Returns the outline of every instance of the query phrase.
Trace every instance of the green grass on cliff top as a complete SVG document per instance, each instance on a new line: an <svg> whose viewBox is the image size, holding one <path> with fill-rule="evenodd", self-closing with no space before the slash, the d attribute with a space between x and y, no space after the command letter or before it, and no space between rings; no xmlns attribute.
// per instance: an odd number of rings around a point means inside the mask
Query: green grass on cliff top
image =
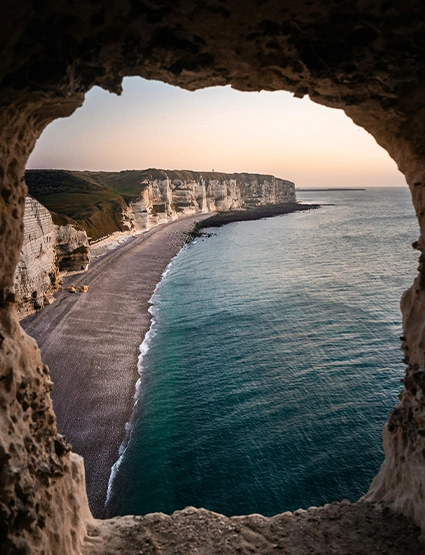
<svg viewBox="0 0 425 555"><path fill-rule="evenodd" d="M270 178L271 180L272 176L258 174L229 174L218 172L199 172L184 170L160 170L151 168L146 170L129 170L118 172L101 172L58 170L27 170L25 178L29 190L29 194L38 200L50 210L78 219L92 210L92 206L104 202L108 203L120 196L125 202L140 195L146 186L144 182L148 179L163 179L167 177L173 180L199 180L201 176L206 180L222 180L232 178L240 180L255 178L259 180Z"/></svg>
<svg viewBox="0 0 425 555"><path fill-rule="evenodd" d="M119 172L104 172L57 170L27 170L25 178L29 193L52 212L64 217L71 218L84 229L93 241L117 231L122 231L126 229L123 224L121 215L127 204L133 199L140 196L146 186L146 180L156 179L161 180L168 178L172 180L198 180L202 177L205 181L214 180L223 180L231 178L241 181L250 179L259 180L272 179L271 175L251 174L229 174L218 172L198 172L186 170L160 170L151 168L144 170L127 170Z"/></svg>
<svg viewBox="0 0 425 555"><path fill-rule="evenodd" d="M85 172L61 170L27 170L25 178L29 194L35 198L51 211L61 216L71 218L84 229L93 241L116 231L124 231L121 214L127 203L132 197L139 196L144 188L138 175L122 175L120 180L120 174L104 172Z"/></svg>

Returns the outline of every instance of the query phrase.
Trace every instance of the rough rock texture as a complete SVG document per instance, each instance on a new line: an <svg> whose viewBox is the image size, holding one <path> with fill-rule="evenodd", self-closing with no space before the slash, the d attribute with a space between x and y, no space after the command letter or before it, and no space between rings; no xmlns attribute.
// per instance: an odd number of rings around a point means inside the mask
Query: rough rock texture
<svg viewBox="0 0 425 555"><path fill-rule="evenodd" d="M15 272L14 287L16 293L19 297L19 306L22 314L29 313L44 306L45 299L51 292L57 288L58 270L55 260L55 231L50 212L36 200L28 196L25 202L24 227L24 239L21 250L18 265Z"/></svg>
<svg viewBox="0 0 425 555"><path fill-rule="evenodd" d="M10 293L22 241L25 193L24 166L39 134L51 120L71 114L83 101L84 93L95 84L119 93L123 75L139 75L191 89L229 84L242 90L284 89L331 107L342 108L353 121L368 130L398 164L410 187L422 234L416 247L425 251L425 7L422 0L331 0L235 0L225 3L218 0L113 0L106 2L3 0L0 10L0 130L0 300L2 304L1 389L2 440L1 477L8 484L6 494L12 508L3 505L0 538L2 552L27 553L78 553L80 534L88 508L81 489L82 473L76 467L71 474L71 459L67 454L62 476L56 478L54 487L42 483L39 464L49 461L51 443L41 437L55 435L45 418L40 420L40 435L35 436L16 396L24 377L34 397L48 404L45 383L30 361L39 356L33 344L19 331ZM384 500L425 527L423 492L425 485L424 458L425 324L425 259L421 259L418 276L402 302L407 373L400 404L394 411L385 432L386 460L369 493L369 499ZM46 520L34 518L37 502ZM14 424L12 406L23 419ZM20 513L15 507L28 507L28 519L24 508ZM74 499L79 498L80 512Z"/></svg>
<svg viewBox="0 0 425 555"><path fill-rule="evenodd" d="M59 225L54 224L50 212L36 200L27 195L25 202L24 225L24 237L19 259L14 278L14 289L17 296L18 307L21 318L52 302L52 293L58 289L59 272L64 270L73 271L85 271L90 261L90 254L86 232L69 224Z"/></svg>
<svg viewBox="0 0 425 555"><path fill-rule="evenodd" d="M168 516L161 513L156 513L141 517L128 516L95 523L89 526L88 537L83 551L84 555L114 555L121 550L127 555L199 555L257 554L268 555L282 554L291 555L423 555L424 545L417 540L420 530L404 517L386 508L367 503L350 504L346 501L291 513L287 512L270 518L256 514L228 518L219 514L191 507Z"/></svg>
<svg viewBox="0 0 425 555"><path fill-rule="evenodd" d="M56 256L56 263L60 272L64 271L69 272L81 272L86 271L90 262L90 253L88 237L85 231L70 224L64 225L54 225L55 235L55 243L54 248Z"/></svg>
<svg viewBox="0 0 425 555"><path fill-rule="evenodd" d="M85 536L87 523L90 519L87 502L82 458L69 452L70 447L62 436L58 435L49 393L53 386L49 376L49 368L42 363L37 345L33 339L26 335L20 327L12 303L2 302L0 308L0 365L1 371L0 416L1 420L0 433L0 539L1 553L44 553L49 554L78 553Z"/></svg>

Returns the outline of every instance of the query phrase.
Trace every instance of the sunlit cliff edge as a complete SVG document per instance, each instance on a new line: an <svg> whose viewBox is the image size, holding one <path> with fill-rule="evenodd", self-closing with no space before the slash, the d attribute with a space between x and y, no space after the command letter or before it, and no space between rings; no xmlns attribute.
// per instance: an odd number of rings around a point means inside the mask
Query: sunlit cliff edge
<svg viewBox="0 0 425 555"><path fill-rule="evenodd" d="M172 170L149 169L115 172L84 172L64 170L27 170L25 178L30 194L50 210L73 219L86 231L90 241L96 241L116 231L145 230L167 221L171 221L180 217L200 213L235 210L296 201L295 186L293 182L268 175L241 173L229 174L217 172L199 172L184 170Z"/></svg>
<svg viewBox="0 0 425 555"><path fill-rule="evenodd" d="M89 241L93 243L115 232L134 232L147 230L164 223L193 214L220 212L288 203L296 200L294 183L268 175L252 174L229 174L214 172L173 171L151 169L142 171L102 172L78 172L63 170L30 170L26 172L26 181L32 196L27 196L24 217L24 238L16 271L14 286L21 318L53 302L52 294L59 288L59 276L62 271L85 271L90 261Z"/></svg>

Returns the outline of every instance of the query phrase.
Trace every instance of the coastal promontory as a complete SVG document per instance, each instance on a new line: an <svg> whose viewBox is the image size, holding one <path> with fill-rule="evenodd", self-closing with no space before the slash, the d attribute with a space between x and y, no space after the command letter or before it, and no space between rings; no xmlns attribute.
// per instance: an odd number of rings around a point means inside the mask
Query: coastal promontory
<svg viewBox="0 0 425 555"><path fill-rule="evenodd" d="M99 172L60 170L27 170L25 178L30 194L50 210L60 215L71 218L83 228L92 242L118 231L133 231L150 229L161 223L172 221L181 217L201 213L222 212L295 202L295 186L293 182L270 175L243 173L201 172L184 170L164 170L151 168L146 170L130 170L118 172Z"/></svg>

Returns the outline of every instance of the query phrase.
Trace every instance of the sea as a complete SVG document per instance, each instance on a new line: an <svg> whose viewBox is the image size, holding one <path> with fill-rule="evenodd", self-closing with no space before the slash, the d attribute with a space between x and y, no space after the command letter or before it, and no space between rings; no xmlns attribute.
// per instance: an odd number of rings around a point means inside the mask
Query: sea
<svg viewBox="0 0 425 555"><path fill-rule="evenodd" d="M419 254L410 247L419 234L408 188L368 188L362 191L307 191L296 194L300 202L322 204L321 208L257 221L234 223L212 231L209 237L199 238L185 246L169 266L151 299L153 323L142 345L134 416L119 460L112 470L106 509L109 515L142 514L159 511L168 514L188 506L202 507L228 516L255 513L270 515L345 499L353 502L364 495L383 461L382 428L391 409L397 404L404 368L400 346L401 325L400 296L413 282Z"/></svg>

